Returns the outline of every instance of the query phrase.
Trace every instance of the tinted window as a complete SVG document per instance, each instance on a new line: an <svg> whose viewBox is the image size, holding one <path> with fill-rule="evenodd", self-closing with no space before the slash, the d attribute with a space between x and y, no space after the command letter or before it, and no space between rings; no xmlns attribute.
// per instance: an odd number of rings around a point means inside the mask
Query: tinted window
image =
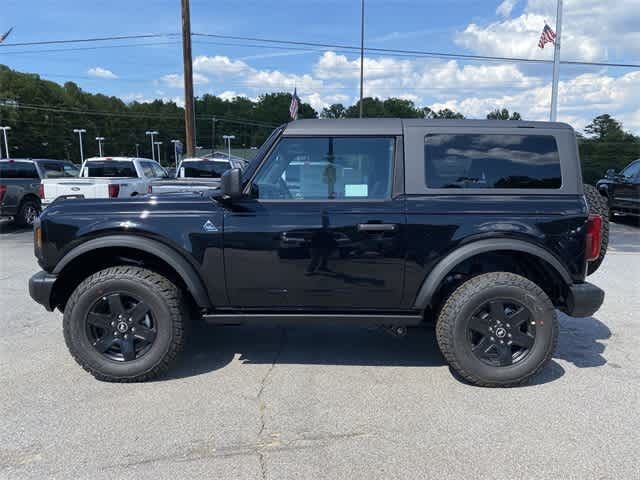
<svg viewBox="0 0 640 480"><path fill-rule="evenodd" d="M621 173L621 175L625 177L627 179L631 179L635 177L639 172L640 174L640 161L633 163L625 168Z"/></svg>
<svg viewBox="0 0 640 480"><path fill-rule="evenodd" d="M43 172L44 178L57 178L74 177L78 176L79 170L75 165L67 163L57 162L40 162L39 165L42 172Z"/></svg>
<svg viewBox="0 0 640 480"><path fill-rule="evenodd" d="M129 161L106 161L102 162L98 161L93 161L91 162L87 162L85 167L88 172L88 177L118 177L137 178L137 174L133 162Z"/></svg>
<svg viewBox="0 0 640 480"><path fill-rule="evenodd" d="M254 192L259 198L272 199L285 199L289 198L306 199L382 199L390 196L394 148L394 138L336 137L319 137L317 138L286 138L280 141L265 164L258 173L253 186Z"/></svg>
<svg viewBox="0 0 640 480"><path fill-rule="evenodd" d="M425 169L426 183L429 188L561 188L560 163L557 144L553 136L535 135L465 134L435 134L425 136Z"/></svg>
<svg viewBox="0 0 640 480"><path fill-rule="evenodd" d="M39 178L34 164L29 162L19 162L10 161L6 162L0 162L0 178L25 178L29 179L34 178Z"/></svg>
<svg viewBox="0 0 640 480"><path fill-rule="evenodd" d="M205 178L220 178L223 173L231 168L229 161L204 161L191 161L183 163L184 177Z"/></svg>

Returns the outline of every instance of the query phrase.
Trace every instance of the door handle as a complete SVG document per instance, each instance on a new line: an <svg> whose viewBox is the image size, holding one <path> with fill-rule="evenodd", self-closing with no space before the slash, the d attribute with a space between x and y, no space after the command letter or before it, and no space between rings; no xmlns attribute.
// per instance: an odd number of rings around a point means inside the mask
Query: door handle
<svg viewBox="0 0 640 480"><path fill-rule="evenodd" d="M358 224L358 231L369 232L391 231L395 231L397 228L397 224L374 223L364 223L362 224Z"/></svg>

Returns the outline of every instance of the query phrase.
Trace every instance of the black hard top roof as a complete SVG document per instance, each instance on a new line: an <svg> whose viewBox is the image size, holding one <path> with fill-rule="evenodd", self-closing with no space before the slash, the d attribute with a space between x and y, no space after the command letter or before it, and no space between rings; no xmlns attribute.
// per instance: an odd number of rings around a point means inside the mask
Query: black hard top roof
<svg viewBox="0 0 640 480"><path fill-rule="evenodd" d="M362 119L304 119L291 122L286 125L284 135L402 135L403 127L440 127L515 128L573 129L569 124L554 122L489 120L477 120L465 119L461 120L445 119L411 119L389 118L366 118Z"/></svg>

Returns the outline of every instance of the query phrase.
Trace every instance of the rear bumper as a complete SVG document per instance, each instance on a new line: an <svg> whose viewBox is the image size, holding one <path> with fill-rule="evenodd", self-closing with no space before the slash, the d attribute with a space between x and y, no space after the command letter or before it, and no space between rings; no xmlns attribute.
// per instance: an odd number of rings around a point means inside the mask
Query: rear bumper
<svg viewBox="0 0 640 480"><path fill-rule="evenodd" d="M594 314L601 306L604 300L604 291L598 287L587 282L578 284L574 284L569 287L569 292L567 298L565 313L574 317L588 317Z"/></svg>
<svg viewBox="0 0 640 480"><path fill-rule="evenodd" d="M55 282L57 279L57 275L50 274L44 271L40 271L32 276L29 280L29 293L33 300L44 306L45 309L49 311L53 311L54 306L52 306L52 292Z"/></svg>

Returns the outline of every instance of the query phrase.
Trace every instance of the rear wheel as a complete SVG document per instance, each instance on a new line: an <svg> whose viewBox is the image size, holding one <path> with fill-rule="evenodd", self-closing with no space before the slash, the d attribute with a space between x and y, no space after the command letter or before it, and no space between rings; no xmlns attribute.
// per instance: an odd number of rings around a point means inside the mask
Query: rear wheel
<svg viewBox="0 0 640 480"><path fill-rule="evenodd" d="M610 217L609 212L609 208L607 198L601 195L596 188L591 185L585 184L584 187L584 192L589 208L590 213L597 214L602 216L602 229L600 253L597 259L587 263L587 274L589 275L595 272L600 266L604 259L608 247L609 235L609 221Z"/></svg>
<svg viewBox="0 0 640 480"><path fill-rule="evenodd" d="M184 323L187 319L186 309L180 290L166 278L154 272L139 267L119 266L100 271L87 278L75 289L66 306L63 319L65 340L72 355L81 366L99 380L119 382L129 382L150 380L164 373L174 361L183 347L185 340Z"/></svg>
<svg viewBox="0 0 640 480"><path fill-rule="evenodd" d="M40 204L35 200L28 199L23 201L19 208L18 212L14 219L15 223L21 226L28 226L32 225L36 220L40 214L41 210Z"/></svg>
<svg viewBox="0 0 640 480"><path fill-rule="evenodd" d="M558 332L555 310L549 298L536 284L521 276L505 272L495 272L477 276L467 281L452 293L441 310L436 327L437 340L443 354L454 370L470 383L481 386L502 387L514 386L524 383L541 369L550 359L555 349Z"/></svg>

